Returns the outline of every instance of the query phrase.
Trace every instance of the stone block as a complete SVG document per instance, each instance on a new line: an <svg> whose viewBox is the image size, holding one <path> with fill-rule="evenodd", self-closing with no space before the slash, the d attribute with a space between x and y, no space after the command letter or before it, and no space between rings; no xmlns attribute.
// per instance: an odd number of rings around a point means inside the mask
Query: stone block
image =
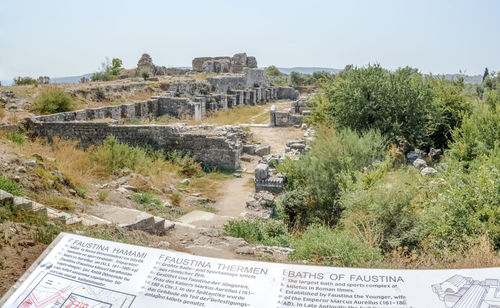
<svg viewBox="0 0 500 308"><path fill-rule="evenodd" d="M258 164L256 167L254 172L256 181L257 180L264 180L268 178L269 174L269 166L266 164Z"/></svg>
<svg viewBox="0 0 500 308"><path fill-rule="evenodd" d="M13 195L5 191L1 190L0 191L0 206L6 206L8 207L13 205L14 197Z"/></svg>
<svg viewBox="0 0 500 308"><path fill-rule="evenodd" d="M269 145L259 145L261 146L256 146L255 151L255 155L262 156L270 154L270 149L271 149Z"/></svg>

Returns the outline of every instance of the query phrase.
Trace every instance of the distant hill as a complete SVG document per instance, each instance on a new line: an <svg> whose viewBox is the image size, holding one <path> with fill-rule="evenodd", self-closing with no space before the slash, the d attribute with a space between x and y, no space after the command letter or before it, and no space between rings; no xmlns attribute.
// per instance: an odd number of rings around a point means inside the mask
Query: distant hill
<svg viewBox="0 0 500 308"><path fill-rule="evenodd" d="M300 73L307 74L311 74L318 71L325 71L331 73L337 73L343 70L341 69L332 68L316 67L300 67L284 68L278 67L278 68L281 72L285 74L289 74L293 71Z"/></svg>
<svg viewBox="0 0 500 308"><path fill-rule="evenodd" d="M458 80L458 78L463 77L465 83L474 84L481 84L483 76L481 75L475 75L469 76L471 75L455 74L445 74L444 76L446 80ZM435 77L440 78L444 75L438 75Z"/></svg>
<svg viewBox="0 0 500 308"><path fill-rule="evenodd" d="M90 78L92 75L92 73L88 73L90 74L86 74L77 76L57 77L50 77L50 83L78 83L81 78L84 77L91 79ZM2 80L0 81L2 86L10 86L13 84L13 80Z"/></svg>
<svg viewBox="0 0 500 308"><path fill-rule="evenodd" d="M84 77L91 79L90 78L92 75L92 73L88 73L90 74L86 74L78 76L59 77L51 77L50 79L50 83L78 83L81 78Z"/></svg>

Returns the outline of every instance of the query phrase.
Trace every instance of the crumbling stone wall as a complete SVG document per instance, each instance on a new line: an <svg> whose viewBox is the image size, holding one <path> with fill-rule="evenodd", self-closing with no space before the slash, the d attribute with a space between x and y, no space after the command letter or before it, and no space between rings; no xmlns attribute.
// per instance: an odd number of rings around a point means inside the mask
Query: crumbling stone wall
<svg viewBox="0 0 500 308"><path fill-rule="evenodd" d="M238 53L230 57L225 56L221 57L204 57L194 58L192 61L192 67L195 72L216 73L239 73L243 72L244 68L257 68L257 61L255 57L250 57L245 53Z"/></svg>
<svg viewBox="0 0 500 308"><path fill-rule="evenodd" d="M110 135L115 136L118 141L134 146L149 146L154 149L169 152L174 150L192 155L205 166L233 170L239 168L240 158L242 147L240 137L244 134L239 127L225 126L225 127L203 126L168 125L114 125L109 123L95 122L60 121L54 122L43 122L36 118L27 119L26 126L32 137L42 137L51 140L55 137L66 139L78 140L80 145L85 148L102 142Z"/></svg>
<svg viewBox="0 0 500 308"><path fill-rule="evenodd" d="M112 119L121 122L134 118L153 118L168 114L174 117L179 118L194 117L196 113L201 111L201 103L193 102L186 98L157 96L147 101L115 106L109 106L98 108L93 108L47 115L36 117L36 120L40 122L54 122L77 121L89 121L105 119Z"/></svg>
<svg viewBox="0 0 500 308"><path fill-rule="evenodd" d="M314 104L305 99L301 98L302 99L296 100L291 102L291 109L284 111L278 111L272 107L270 113L270 124L273 128L275 126L278 127L299 126L302 124L302 120L303 116L311 114L309 109ZM282 92L288 92L288 89L283 89Z"/></svg>
<svg viewBox="0 0 500 308"><path fill-rule="evenodd" d="M300 126L302 123L302 115L300 115L294 114L287 110L288 111L283 111L271 110L270 113L270 126L273 127L279 127Z"/></svg>

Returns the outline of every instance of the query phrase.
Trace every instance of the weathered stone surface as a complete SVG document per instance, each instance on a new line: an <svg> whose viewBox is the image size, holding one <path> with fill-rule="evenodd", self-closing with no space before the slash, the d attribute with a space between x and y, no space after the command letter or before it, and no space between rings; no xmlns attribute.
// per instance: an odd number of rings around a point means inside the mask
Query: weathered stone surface
<svg viewBox="0 0 500 308"><path fill-rule="evenodd" d="M443 153L442 154L442 150L440 149L431 148L429 151L428 155L431 160L435 162L438 162Z"/></svg>
<svg viewBox="0 0 500 308"><path fill-rule="evenodd" d="M262 191L266 191L270 192L274 194L277 194L283 191L285 183L285 178L282 176L277 175L277 176L268 177L268 178L263 180L259 180L255 179L254 182L255 191L258 192Z"/></svg>
<svg viewBox="0 0 500 308"><path fill-rule="evenodd" d="M244 144L242 148L242 153L248 154L250 155L254 155L255 153L256 145L254 144Z"/></svg>
<svg viewBox="0 0 500 308"><path fill-rule="evenodd" d="M253 248L249 246L242 246L244 247L240 247L235 250L235 253L239 254L252 255L255 253Z"/></svg>
<svg viewBox="0 0 500 308"><path fill-rule="evenodd" d="M193 71L197 72L214 73L241 73L246 68L257 68L257 61L255 57L248 57L246 53L238 53L230 57L225 56L221 57L200 57L192 59L192 67Z"/></svg>
<svg viewBox="0 0 500 308"><path fill-rule="evenodd" d="M437 172L437 170L431 167L426 167L421 170L421 175L426 176L431 176L431 177L435 175Z"/></svg>
<svg viewBox="0 0 500 308"><path fill-rule="evenodd" d="M14 196L13 203L14 207L20 209L31 210L33 205L33 203L32 201L25 198L16 196L15 198Z"/></svg>
<svg viewBox="0 0 500 308"><path fill-rule="evenodd" d="M14 200L14 196L6 191L0 190L0 206L10 206L12 205Z"/></svg>
<svg viewBox="0 0 500 308"><path fill-rule="evenodd" d="M264 156L270 154L270 151L271 149L269 145L258 145L260 146L256 146L255 151L255 155L260 156Z"/></svg>
<svg viewBox="0 0 500 308"><path fill-rule="evenodd" d="M248 56L247 59L247 67L250 68L257 68L257 62L256 58L252 56Z"/></svg>
<svg viewBox="0 0 500 308"><path fill-rule="evenodd" d="M257 180L264 180L268 178L269 174L269 166L266 164L258 164L255 169L254 173Z"/></svg>
<svg viewBox="0 0 500 308"><path fill-rule="evenodd" d="M427 167L427 163L422 159L419 158L417 159L413 162L413 166L418 169L421 169Z"/></svg>
<svg viewBox="0 0 500 308"><path fill-rule="evenodd" d="M219 237L222 233L219 229L213 228L209 228L201 232L201 234L210 237Z"/></svg>
<svg viewBox="0 0 500 308"><path fill-rule="evenodd" d="M423 158L422 157L422 153L418 151L409 151L406 155L408 165L409 164L413 164L413 162L417 159Z"/></svg>

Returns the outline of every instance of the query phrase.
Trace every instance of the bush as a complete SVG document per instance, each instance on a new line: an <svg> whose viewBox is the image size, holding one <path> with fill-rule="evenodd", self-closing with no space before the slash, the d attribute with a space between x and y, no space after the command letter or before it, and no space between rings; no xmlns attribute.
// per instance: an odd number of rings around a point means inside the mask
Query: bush
<svg viewBox="0 0 500 308"><path fill-rule="evenodd" d="M421 203L418 197L425 192L425 184L416 170L403 168L389 174L383 173L383 179L376 181L363 181L364 177L360 175L357 188L344 193L340 201L345 208L342 217L342 224L347 231L373 247L380 247L385 253L400 247L416 248L422 237L419 231L421 224L420 213ZM368 172L365 176L370 176Z"/></svg>
<svg viewBox="0 0 500 308"><path fill-rule="evenodd" d="M112 81L117 79L117 76L112 74L111 72L94 72L91 77L91 81Z"/></svg>
<svg viewBox="0 0 500 308"><path fill-rule="evenodd" d="M450 147L449 154L455 159L466 164L481 156L486 155L492 150L500 145L500 109L494 106L481 104L477 106L472 114L466 116L462 121L462 125L453 131L453 136L454 142Z"/></svg>
<svg viewBox="0 0 500 308"><path fill-rule="evenodd" d="M38 81L33 78L29 77L20 77L20 76L18 77L13 79L14 83L14 85L38 85Z"/></svg>
<svg viewBox="0 0 500 308"><path fill-rule="evenodd" d="M481 155L472 160L470 155L451 157L448 161L449 167L442 176L446 181L437 192L438 197L425 199L425 213L423 225L427 226L429 245L438 248L449 247L455 250L465 241L471 238L478 238L484 236L493 242L495 249L500 249L500 149L497 142L496 146L488 152L483 146ZM462 158L466 161L456 160ZM452 151L455 150L452 144Z"/></svg>
<svg viewBox="0 0 500 308"><path fill-rule="evenodd" d="M154 205L158 206L161 205L161 200L160 200L153 194L145 192L140 192L138 193L134 193L131 195L131 199L136 202L143 205Z"/></svg>
<svg viewBox="0 0 500 308"><path fill-rule="evenodd" d="M355 68L346 73L343 78L336 78L330 82L323 83L329 103L323 111L327 114L328 122L338 127L348 127L358 132L362 132L369 129L376 129L391 140L395 140L396 136L402 136L415 145L421 147L431 146L432 142L429 137L434 132L433 119L436 109L432 101L432 93L430 88L419 73L414 69L408 67L400 69L393 73L388 72L378 65L371 65L365 68Z"/></svg>
<svg viewBox="0 0 500 308"><path fill-rule="evenodd" d="M16 196L22 196L24 195L24 191L21 185L18 183L10 179L6 178L0 174L0 189L9 193Z"/></svg>
<svg viewBox="0 0 500 308"><path fill-rule="evenodd" d="M366 267L378 265L382 260L382 256L379 250L365 244L356 238L348 234L335 230L323 225L314 224L308 227L301 237L292 240L291 247L296 250L289 256L293 260L307 260L317 264L330 266L351 267Z"/></svg>
<svg viewBox="0 0 500 308"><path fill-rule="evenodd" d="M109 58L106 58L101 64L101 70L92 74L91 79L93 81L110 81L115 80L117 79L119 74L123 68L122 69L122 64L123 64L122 60L118 58L113 58L110 64Z"/></svg>
<svg viewBox="0 0 500 308"><path fill-rule="evenodd" d="M201 176L203 172L202 173L201 162L196 162L194 157L187 155L182 155L180 152L174 151L167 153L167 159L176 165L181 167L181 170L179 172L181 175L189 177L196 176Z"/></svg>
<svg viewBox="0 0 500 308"><path fill-rule="evenodd" d="M104 167L107 171L110 174L118 170L126 168L138 172L146 170L154 169L155 162L159 160L164 160L164 156L162 152L158 151L154 151L139 147L134 147L118 142L114 136L108 136L104 142L93 150L91 154L91 157L94 162Z"/></svg>
<svg viewBox="0 0 500 308"><path fill-rule="evenodd" d="M44 205L51 207L57 210L68 211L70 211L74 209L75 205L69 200L63 197L53 196L43 200Z"/></svg>
<svg viewBox="0 0 500 308"><path fill-rule="evenodd" d="M336 224L344 207L338 202L342 188L354 179L355 173L371 165L374 161L383 158L386 145L384 138L377 132L369 131L361 135L349 130L336 131L326 128L319 128L316 138L309 153L301 157L298 161L286 160L277 167L279 172L286 174L288 182L286 189L289 192L280 198L281 202L277 202L278 212L288 217L287 221L293 226L300 227L315 222L322 222L328 224Z"/></svg>
<svg viewBox="0 0 500 308"><path fill-rule="evenodd" d="M138 73L140 77L142 77L144 80L150 77L151 76L151 72L149 68L147 67L143 67Z"/></svg>
<svg viewBox="0 0 500 308"><path fill-rule="evenodd" d="M284 86L290 84L289 76L283 73L281 73L277 67L273 65L271 65L264 70L264 72L266 76L270 81L273 85Z"/></svg>
<svg viewBox="0 0 500 308"><path fill-rule="evenodd" d="M286 225L281 222L282 221L271 219L259 219L255 220L239 220L229 221L224 227L224 231L226 235L234 237L243 238L250 243L259 243L268 246L277 246L288 247L290 243L290 236L288 235Z"/></svg>
<svg viewBox="0 0 500 308"><path fill-rule="evenodd" d="M43 90L36 98L31 106L31 110L39 112L43 114L48 114L60 112L64 112L74 110L75 107L71 95L61 89L55 87L51 87Z"/></svg>
<svg viewBox="0 0 500 308"><path fill-rule="evenodd" d="M443 77L439 82L433 78L429 78L433 91L433 102L437 109L434 126L434 131L430 136L434 147L442 148L446 148L452 139L451 133L453 129L460 127L463 117L471 111L471 107L470 104L466 103L464 96L462 94L464 88L464 84L459 82L452 83L445 81Z"/></svg>
<svg viewBox="0 0 500 308"><path fill-rule="evenodd" d="M26 137L26 133L22 131L19 131L15 132L10 132L6 133L5 138L18 145L23 145L25 142Z"/></svg>

